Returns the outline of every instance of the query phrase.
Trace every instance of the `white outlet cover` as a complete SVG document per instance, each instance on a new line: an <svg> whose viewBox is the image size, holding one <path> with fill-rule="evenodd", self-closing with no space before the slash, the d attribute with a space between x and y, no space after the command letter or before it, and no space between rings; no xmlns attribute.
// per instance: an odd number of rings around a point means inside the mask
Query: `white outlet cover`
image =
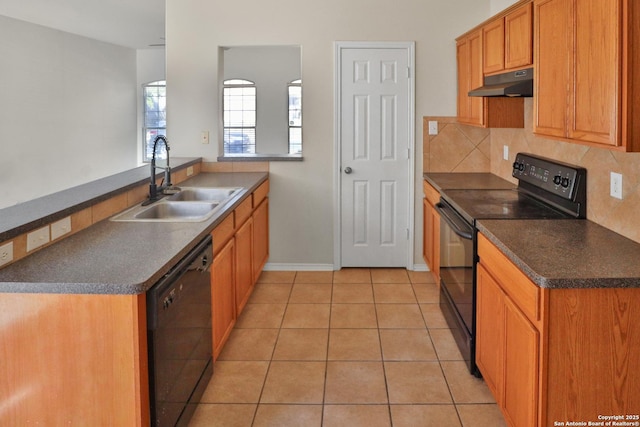
<svg viewBox="0 0 640 427"><path fill-rule="evenodd" d="M27 253L35 249L48 243L50 240L49 226L47 226L27 234Z"/></svg>
<svg viewBox="0 0 640 427"><path fill-rule="evenodd" d="M610 196L619 199L623 199L622 190L622 178L623 180L622 174L611 172L610 175Z"/></svg>
<svg viewBox="0 0 640 427"><path fill-rule="evenodd" d="M71 232L71 217L67 217L51 224L51 240L55 240L64 235Z"/></svg>
<svg viewBox="0 0 640 427"><path fill-rule="evenodd" d="M507 145L503 145L503 159L505 160L509 160L509 146Z"/></svg>
<svg viewBox="0 0 640 427"><path fill-rule="evenodd" d="M0 266L4 265L12 261L13 261L13 242L10 242L1 246L0 247Z"/></svg>
<svg viewBox="0 0 640 427"><path fill-rule="evenodd" d="M428 121L428 131L429 135L438 135L438 122L436 121Z"/></svg>

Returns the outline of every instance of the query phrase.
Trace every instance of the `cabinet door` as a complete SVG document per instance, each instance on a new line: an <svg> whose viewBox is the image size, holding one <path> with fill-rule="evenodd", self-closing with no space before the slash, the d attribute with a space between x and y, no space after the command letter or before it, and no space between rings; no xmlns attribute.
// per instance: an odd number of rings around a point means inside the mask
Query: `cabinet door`
<svg viewBox="0 0 640 427"><path fill-rule="evenodd" d="M211 282L212 290L213 352L214 360L218 357L235 323L235 288L234 275L234 239L231 239L214 257L212 267Z"/></svg>
<svg viewBox="0 0 640 427"><path fill-rule="evenodd" d="M505 335L504 372L504 391L503 410L505 417L510 421L510 425L521 427L537 427L537 410L538 394L540 338L539 333L518 308L509 298L504 298Z"/></svg>
<svg viewBox="0 0 640 427"><path fill-rule="evenodd" d="M259 206L255 210L253 214L253 224L254 229L253 236L253 280L255 284L269 256L269 227L268 204L268 198L265 198Z"/></svg>
<svg viewBox="0 0 640 427"><path fill-rule="evenodd" d="M469 70L470 90L483 86L484 81L483 70L483 53L482 32L479 30L470 36L469 37L470 71ZM470 124L482 126L484 125L484 97L468 97L470 101Z"/></svg>
<svg viewBox="0 0 640 427"><path fill-rule="evenodd" d="M527 66L532 64L533 60L532 53L533 46L532 39L532 28L533 24L532 15L532 5L529 3L508 14L504 19L504 40L505 44L504 51L504 65L505 69L509 69Z"/></svg>
<svg viewBox="0 0 640 427"><path fill-rule="evenodd" d="M478 265L477 278L477 314L476 335L477 339L476 348L476 362L487 385L500 405L504 398L502 383L505 347L504 334L504 304L505 296L497 283L482 265Z"/></svg>
<svg viewBox="0 0 640 427"><path fill-rule="evenodd" d="M424 217L423 232L423 258L433 274L439 279L439 269L440 259L439 255L440 237L440 229L439 214L426 198L423 201L423 213Z"/></svg>
<svg viewBox="0 0 640 427"><path fill-rule="evenodd" d="M468 93L470 89L469 72L470 67L469 64L470 59L469 50L469 43L467 38L458 40L456 49L457 63L458 88L457 105L457 117L459 122L464 123L470 121L470 100L468 96Z"/></svg>
<svg viewBox="0 0 640 427"><path fill-rule="evenodd" d="M238 317L241 313L250 295L254 284L253 275L253 218L249 217L243 225L236 231L235 238L235 273L236 293L235 297L236 301L236 312Z"/></svg>
<svg viewBox="0 0 640 427"><path fill-rule="evenodd" d="M535 86L534 109L534 133L555 137L565 137L567 125L567 107L570 93L572 69L573 65L570 53L572 49L572 32L573 0L535 0L535 57L536 67L534 81Z"/></svg>
<svg viewBox="0 0 640 427"><path fill-rule="evenodd" d="M569 116L570 122L568 138L577 140L618 146L618 123L620 83L621 45L620 38L621 0L575 0L575 24L574 47L575 62L573 79L575 91L571 100Z"/></svg>
<svg viewBox="0 0 640 427"><path fill-rule="evenodd" d="M483 63L483 67L484 73L491 73L504 70L505 66L505 20L501 18L487 24L483 28L483 43L484 48Z"/></svg>

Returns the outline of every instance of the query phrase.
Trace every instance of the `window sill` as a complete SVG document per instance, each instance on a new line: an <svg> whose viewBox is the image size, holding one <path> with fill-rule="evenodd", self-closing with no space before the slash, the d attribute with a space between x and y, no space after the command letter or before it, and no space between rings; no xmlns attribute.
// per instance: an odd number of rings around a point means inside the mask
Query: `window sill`
<svg viewBox="0 0 640 427"><path fill-rule="evenodd" d="M223 156L219 156L217 159L218 162L240 162L263 161L303 161L303 156L300 154L228 154Z"/></svg>

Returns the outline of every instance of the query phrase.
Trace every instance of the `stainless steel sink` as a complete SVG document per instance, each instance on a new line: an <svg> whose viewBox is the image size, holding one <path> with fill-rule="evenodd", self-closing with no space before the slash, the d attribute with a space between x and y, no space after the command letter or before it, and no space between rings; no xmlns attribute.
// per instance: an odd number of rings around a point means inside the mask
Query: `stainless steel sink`
<svg viewBox="0 0 640 427"><path fill-rule="evenodd" d="M149 222L200 222L212 217L230 199L243 188L205 187L183 187L179 192L166 198L147 206L139 205L114 216L110 221Z"/></svg>
<svg viewBox="0 0 640 427"><path fill-rule="evenodd" d="M220 203L214 202L180 202L163 200L149 206L137 206L111 218L112 221L155 222L198 222L203 221L209 218L219 209Z"/></svg>
<svg viewBox="0 0 640 427"><path fill-rule="evenodd" d="M222 188L192 187L182 187L179 192L169 197L168 200L175 201L223 201L234 195L238 191L242 188Z"/></svg>

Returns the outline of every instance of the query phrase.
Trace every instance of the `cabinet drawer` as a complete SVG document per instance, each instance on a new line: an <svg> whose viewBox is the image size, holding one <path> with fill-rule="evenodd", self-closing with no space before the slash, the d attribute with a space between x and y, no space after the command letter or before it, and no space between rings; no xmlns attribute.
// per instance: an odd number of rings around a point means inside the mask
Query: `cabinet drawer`
<svg viewBox="0 0 640 427"><path fill-rule="evenodd" d="M256 208L266 197L269 192L269 180L268 180L263 183L254 191L252 195L253 199L253 208Z"/></svg>
<svg viewBox="0 0 640 427"><path fill-rule="evenodd" d="M494 245L484 236L478 232L478 254L482 265L496 278L504 292L508 295L518 307L532 322L536 323L541 320L541 289L536 285L521 271Z"/></svg>
<svg viewBox="0 0 640 427"><path fill-rule="evenodd" d="M434 205L439 202L440 197L440 193L430 184L426 181L423 181L423 189L425 197L432 206L436 206Z"/></svg>
<svg viewBox="0 0 640 427"><path fill-rule="evenodd" d="M246 220L246 219L250 217L252 212L252 198L248 196L245 200L238 205L234 211L235 219L235 225L239 228Z"/></svg>
<svg viewBox="0 0 640 427"><path fill-rule="evenodd" d="M213 241L213 251L216 255L220 250L227 242L227 241L233 237L234 231L234 215L229 215L217 226L216 226L212 233Z"/></svg>

